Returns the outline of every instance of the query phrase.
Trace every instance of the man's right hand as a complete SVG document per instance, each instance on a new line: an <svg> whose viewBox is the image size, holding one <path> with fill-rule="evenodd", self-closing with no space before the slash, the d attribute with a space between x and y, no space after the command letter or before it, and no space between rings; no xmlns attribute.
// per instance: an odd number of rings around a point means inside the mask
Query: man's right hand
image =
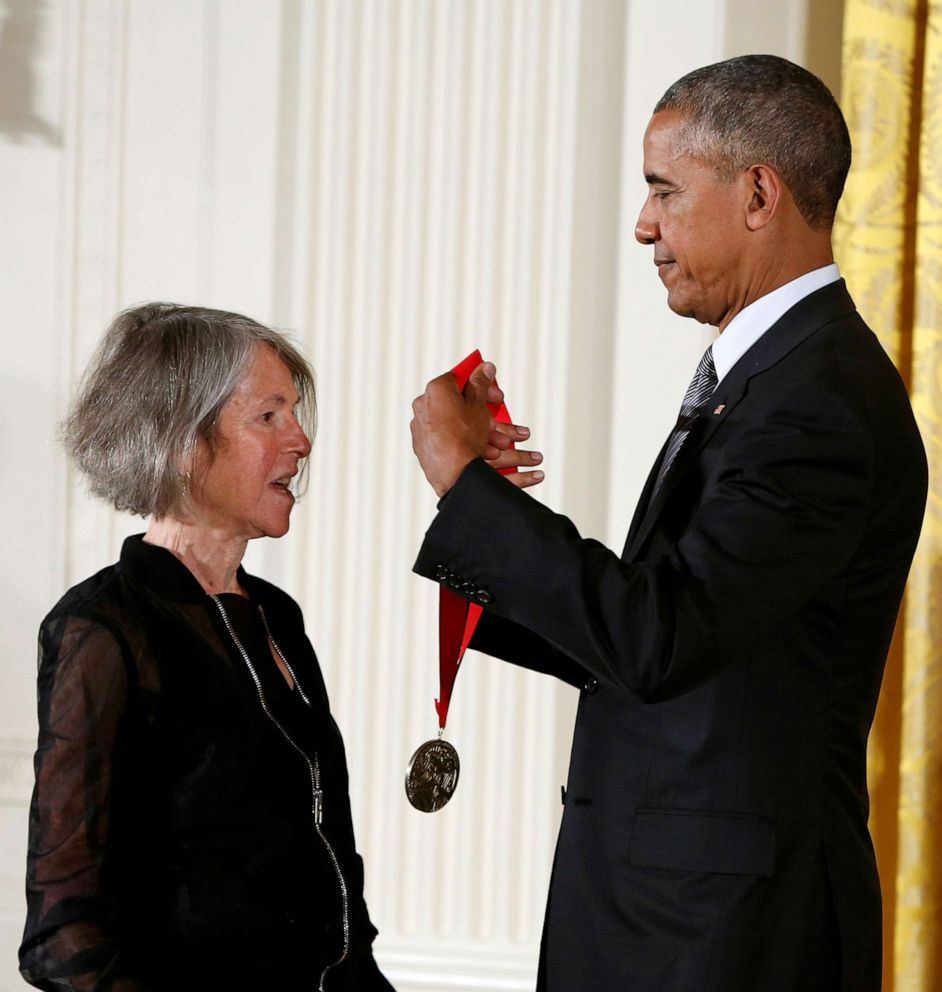
<svg viewBox="0 0 942 992"><path fill-rule="evenodd" d="M504 396L494 384L496 371L492 363L482 363L472 374L463 395L459 391L453 376L447 373L429 382L424 393L413 402L414 416L411 425L413 449L428 480L440 497L452 487L468 462L479 456L496 469L521 467L542 462L541 453L512 448L510 444L529 436L529 430L517 426L497 424L487 407L487 403L500 403ZM543 480L543 472L515 472L505 475L509 481L521 488L537 484Z"/></svg>

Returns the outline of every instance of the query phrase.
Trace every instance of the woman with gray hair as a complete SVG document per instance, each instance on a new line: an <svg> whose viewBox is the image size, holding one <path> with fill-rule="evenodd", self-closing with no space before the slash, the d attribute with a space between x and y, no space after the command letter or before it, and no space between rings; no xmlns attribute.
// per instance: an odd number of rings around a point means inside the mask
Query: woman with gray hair
<svg viewBox="0 0 942 992"><path fill-rule="evenodd" d="M373 929L363 898L363 865L355 850L343 745L299 608L285 593L240 567L248 539L284 536L295 499L292 489L310 451L315 418L314 378L306 361L282 335L236 313L151 303L119 314L99 347L65 427L66 447L96 493L122 510L150 517L146 533L125 540L119 561L68 591L40 626L39 741L30 824L27 882L28 916L19 960L25 980L42 989L181 992L223 990L390 990L372 958Z"/></svg>

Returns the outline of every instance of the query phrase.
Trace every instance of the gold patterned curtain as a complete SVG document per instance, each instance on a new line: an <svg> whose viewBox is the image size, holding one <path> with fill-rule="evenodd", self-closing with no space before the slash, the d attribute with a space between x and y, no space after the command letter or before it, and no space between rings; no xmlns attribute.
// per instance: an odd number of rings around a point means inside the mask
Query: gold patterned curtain
<svg viewBox="0 0 942 992"><path fill-rule="evenodd" d="M875 840L884 894L884 992L940 992L942 988L942 0L845 0L842 103L853 139L854 160L835 230L835 254L854 298L906 380L930 462L930 490L927 514L891 653L870 746L871 829Z"/></svg>

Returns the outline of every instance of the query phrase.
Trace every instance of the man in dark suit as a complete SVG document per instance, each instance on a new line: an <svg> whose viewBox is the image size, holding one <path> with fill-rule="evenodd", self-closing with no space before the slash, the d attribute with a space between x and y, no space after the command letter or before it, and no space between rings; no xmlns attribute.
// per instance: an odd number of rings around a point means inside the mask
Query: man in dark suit
<svg viewBox="0 0 942 992"><path fill-rule="evenodd" d="M449 375L433 380L414 406L413 443L423 469L442 501L420 551L416 571L488 602L472 647L563 679L582 689L544 931L538 988L569 992L879 992L881 966L880 890L867 824L866 745L891 634L920 528L928 483L924 453L901 379L855 308L832 260L829 231L850 161L850 137L827 87L805 70L772 56L747 56L695 71L672 86L658 104L644 138L648 195L637 223L637 239L649 246L673 311L719 327L721 334L698 367L677 423L649 477L620 558L521 491L539 479L534 453L506 449L524 433L492 424L485 403L496 398L493 365L480 366L462 397ZM491 469L508 465L519 470L506 478Z"/></svg>

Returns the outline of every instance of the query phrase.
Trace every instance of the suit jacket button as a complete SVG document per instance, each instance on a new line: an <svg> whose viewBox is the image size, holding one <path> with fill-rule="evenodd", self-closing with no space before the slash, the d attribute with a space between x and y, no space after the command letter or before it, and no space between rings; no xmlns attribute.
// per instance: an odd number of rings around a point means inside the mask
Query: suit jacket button
<svg viewBox="0 0 942 992"><path fill-rule="evenodd" d="M473 598L476 603L483 606L493 602L493 596L485 589L478 589L474 594Z"/></svg>
<svg viewBox="0 0 942 992"><path fill-rule="evenodd" d="M586 682L582 690L588 694L594 694L598 688L598 681L594 677L590 677Z"/></svg>

